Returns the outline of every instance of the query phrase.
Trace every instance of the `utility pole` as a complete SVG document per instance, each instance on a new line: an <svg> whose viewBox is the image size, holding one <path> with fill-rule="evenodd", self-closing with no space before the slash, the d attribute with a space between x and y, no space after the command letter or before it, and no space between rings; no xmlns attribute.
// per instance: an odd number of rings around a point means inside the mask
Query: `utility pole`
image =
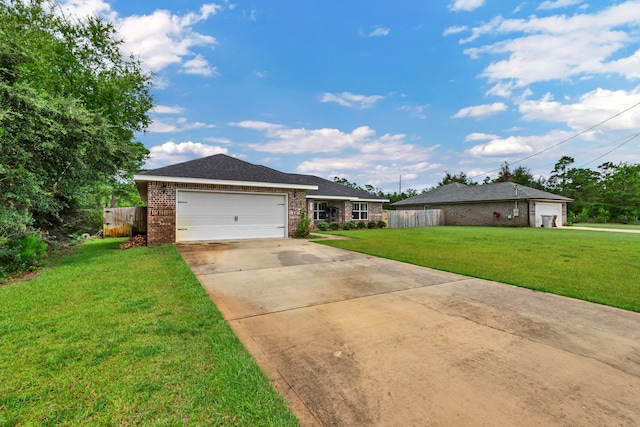
<svg viewBox="0 0 640 427"><path fill-rule="evenodd" d="M397 194L402 194L402 178L400 174L399 179L399 193Z"/></svg>

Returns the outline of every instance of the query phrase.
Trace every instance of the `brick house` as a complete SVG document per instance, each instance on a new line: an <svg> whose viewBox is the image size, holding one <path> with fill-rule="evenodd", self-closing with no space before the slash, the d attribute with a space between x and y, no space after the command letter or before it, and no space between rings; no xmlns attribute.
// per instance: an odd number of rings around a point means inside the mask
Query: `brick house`
<svg viewBox="0 0 640 427"><path fill-rule="evenodd" d="M444 212L445 225L507 226L516 227L561 227L567 224L567 205L572 199L529 187L509 182L471 186L458 183L453 183L445 185L393 204L397 210L414 210L439 209Z"/></svg>
<svg viewBox="0 0 640 427"><path fill-rule="evenodd" d="M302 211L306 211L314 223L321 220L334 221L341 223L348 221L379 221L382 217L382 203L388 200L316 176L284 173L261 165L256 165L222 154L211 156L134 174L135 183L142 198L147 204L147 243L151 245L166 243L255 238L279 238L295 236Z"/></svg>

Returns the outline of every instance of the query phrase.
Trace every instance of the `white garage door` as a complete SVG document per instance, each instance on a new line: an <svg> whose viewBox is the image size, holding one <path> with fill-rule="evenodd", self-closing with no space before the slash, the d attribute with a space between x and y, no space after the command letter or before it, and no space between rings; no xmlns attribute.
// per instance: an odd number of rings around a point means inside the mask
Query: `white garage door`
<svg viewBox="0 0 640 427"><path fill-rule="evenodd" d="M229 193L203 192L179 190L177 196L176 229L176 242L257 238L280 238L287 237L285 225L287 220L285 195Z"/></svg>
<svg viewBox="0 0 640 427"><path fill-rule="evenodd" d="M562 226L562 203L539 202L535 202L535 227L540 227L542 224L542 216L557 216L556 224L558 228Z"/></svg>

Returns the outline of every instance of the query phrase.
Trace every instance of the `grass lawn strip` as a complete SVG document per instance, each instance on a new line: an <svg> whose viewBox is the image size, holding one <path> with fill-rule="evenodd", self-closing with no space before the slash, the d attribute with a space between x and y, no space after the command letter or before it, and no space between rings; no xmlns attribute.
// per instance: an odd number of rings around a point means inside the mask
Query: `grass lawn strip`
<svg viewBox="0 0 640 427"><path fill-rule="evenodd" d="M196 425L293 426L299 423L234 334L206 293L172 245L123 251L116 249L122 239L91 241L71 255L57 260L33 280L0 286L0 425Z"/></svg>
<svg viewBox="0 0 640 427"><path fill-rule="evenodd" d="M465 227L452 227L448 226L406 229L360 230L334 232L332 233L354 238L350 240L324 240L319 243L459 274L496 281L640 312L640 238L638 234L593 232L584 230L531 228Z"/></svg>
<svg viewBox="0 0 640 427"><path fill-rule="evenodd" d="M640 225L636 224L631 224L609 223L576 223L571 226L579 227L600 228L610 229L635 230L640 230Z"/></svg>

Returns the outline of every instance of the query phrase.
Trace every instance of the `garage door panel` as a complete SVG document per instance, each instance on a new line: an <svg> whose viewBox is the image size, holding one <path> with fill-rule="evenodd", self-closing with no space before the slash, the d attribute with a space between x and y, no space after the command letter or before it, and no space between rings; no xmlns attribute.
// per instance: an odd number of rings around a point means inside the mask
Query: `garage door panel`
<svg viewBox="0 0 640 427"><path fill-rule="evenodd" d="M178 191L176 223L177 227L176 240L181 241L216 240L252 238L271 238L286 237L286 195L205 192L189 191Z"/></svg>

